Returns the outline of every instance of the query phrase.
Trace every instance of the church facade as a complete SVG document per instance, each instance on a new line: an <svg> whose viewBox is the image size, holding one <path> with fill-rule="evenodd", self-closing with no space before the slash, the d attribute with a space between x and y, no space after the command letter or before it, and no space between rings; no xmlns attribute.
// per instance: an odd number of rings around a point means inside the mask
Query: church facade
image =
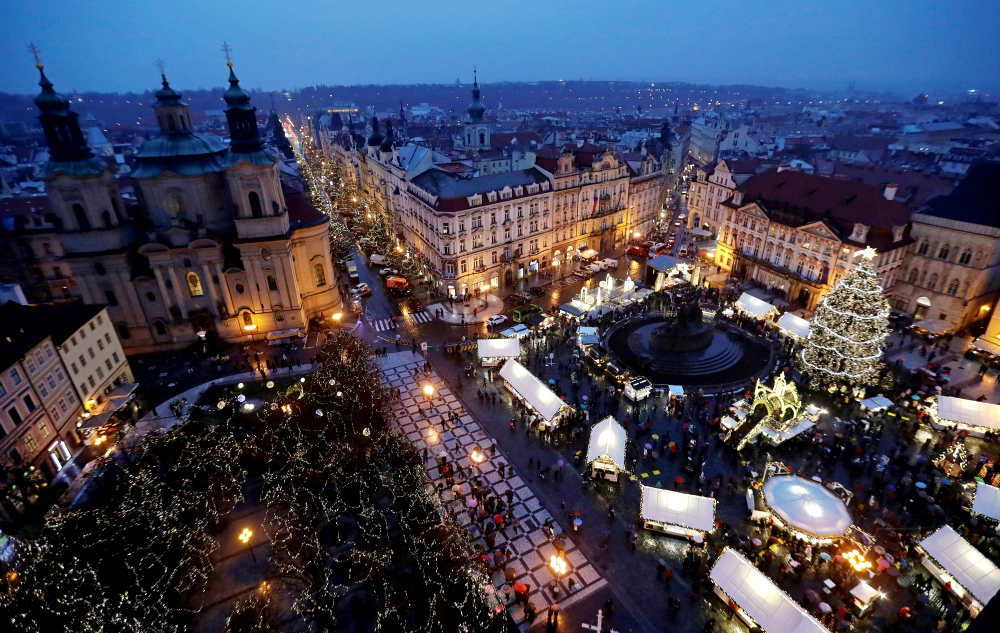
<svg viewBox="0 0 1000 633"><path fill-rule="evenodd" d="M135 154L137 167L130 175L138 205L127 209L110 166L93 156L66 98L56 93L40 67L42 91L35 100L51 157L41 171L56 218L53 239L58 241L61 263L73 276L72 293L86 304L106 304L124 348L129 354L178 348L215 334L228 341L259 339L276 330L305 330L338 310L341 304L331 259L327 216L312 206L305 195L283 185L278 176L279 156L262 142L250 96L241 88L230 63L229 89L224 94L231 143L193 131L188 107L164 77L154 105L160 134L144 143Z"/></svg>

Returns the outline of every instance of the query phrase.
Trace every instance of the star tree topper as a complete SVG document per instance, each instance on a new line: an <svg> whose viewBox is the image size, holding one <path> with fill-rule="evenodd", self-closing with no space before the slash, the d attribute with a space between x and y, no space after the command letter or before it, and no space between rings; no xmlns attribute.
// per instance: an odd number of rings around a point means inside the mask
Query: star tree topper
<svg viewBox="0 0 1000 633"><path fill-rule="evenodd" d="M877 256L877 252L875 248L869 246L864 249L856 251L853 255L856 257L860 256L869 261L871 261Z"/></svg>

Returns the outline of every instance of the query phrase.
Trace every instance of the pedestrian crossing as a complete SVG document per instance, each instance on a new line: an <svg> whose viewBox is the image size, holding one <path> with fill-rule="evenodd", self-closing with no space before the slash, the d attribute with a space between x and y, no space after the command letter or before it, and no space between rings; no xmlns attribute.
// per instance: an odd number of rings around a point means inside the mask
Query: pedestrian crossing
<svg viewBox="0 0 1000 633"><path fill-rule="evenodd" d="M377 332L382 332L395 329L398 324L411 320L417 324L428 323L434 320L430 313L426 311L421 311L401 317L397 317L395 323L392 318L373 320L369 320L369 324Z"/></svg>

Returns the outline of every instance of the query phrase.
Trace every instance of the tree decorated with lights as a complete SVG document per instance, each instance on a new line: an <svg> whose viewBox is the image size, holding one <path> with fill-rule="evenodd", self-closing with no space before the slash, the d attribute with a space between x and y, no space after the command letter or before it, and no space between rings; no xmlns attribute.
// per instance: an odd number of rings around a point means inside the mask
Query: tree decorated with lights
<svg viewBox="0 0 1000 633"><path fill-rule="evenodd" d="M886 371L882 357L883 345L889 331L888 318L890 309L871 262L877 252L870 247L854 254L862 259L850 273L833 287L817 310L811 325L811 332L799 358L800 368L811 377L811 387L815 389L824 385L858 387L877 384Z"/></svg>

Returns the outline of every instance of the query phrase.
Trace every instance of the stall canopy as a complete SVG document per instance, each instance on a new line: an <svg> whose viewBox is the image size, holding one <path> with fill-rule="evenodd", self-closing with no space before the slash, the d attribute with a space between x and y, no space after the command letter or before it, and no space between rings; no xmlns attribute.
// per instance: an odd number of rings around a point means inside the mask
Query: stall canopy
<svg viewBox="0 0 1000 633"><path fill-rule="evenodd" d="M560 311L567 313L571 316L578 317L582 315L583 311L569 303L560 305Z"/></svg>
<svg viewBox="0 0 1000 633"><path fill-rule="evenodd" d="M508 360L500 371L500 376L523 398L530 404L543 419L547 421L553 418L564 404L557 395L553 392L541 381L515 360Z"/></svg>
<svg viewBox="0 0 1000 633"><path fill-rule="evenodd" d="M946 525L919 543L920 547L941 567L955 579L961 586L967 590L982 604L988 603L1000 589L1000 570L981 553L950 527Z"/></svg>
<svg viewBox="0 0 1000 633"><path fill-rule="evenodd" d="M579 344L586 345L598 344L600 342L598 332L598 328L594 327L580 327L578 330Z"/></svg>
<svg viewBox="0 0 1000 633"><path fill-rule="evenodd" d="M592 427L586 460L588 464L603 456L609 459L620 468L624 470L626 443L627 435L626 431L613 417L609 416Z"/></svg>
<svg viewBox="0 0 1000 633"><path fill-rule="evenodd" d="M971 344L971 346L994 355L1000 356L1000 344L989 341L981 338L976 338Z"/></svg>
<svg viewBox="0 0 1000 633"><path fill-rule="evenodd" d="M829 633L828 629L810 615L743 556L733 550L727 548L717 561L710 574L711 579L727 595L766 633Z"/></svg>
<svg viewBox="0 0 1000 633"><path fill-rule="evenodd" d="M580 252L580 257L585 260L595 259L598 255L597 251L592 249L588 249Z"/></svg>
<svg viewBox="0 0 1000 633"><path fill-rule="evenodd" d="M923 329L936 334L944 334L948 329L948 325L941 320L935 319L928 320L923 320L915 323L910 327Z"/></svg>
<svg viewBox="0 0 1000 633"><path fill-rule="evenodd" d="M708 497L687 494L649 486L642 486L641 519L661 523L680 526L708 532L714 530L716 500Z"/></svg>
<svg viewBox="0 0 1000 633"><path fill-rule="evenodd" d="M810 325L808 321L800 317L789 312L785 312L779 319L777 323L778 327L787 332L800 338L805 339L809 337L810 331Z"/></svg>
<svg viewBox="0 0 1000 633"><path fill-rule="evenodd" d="M948 396L939 396L937 405L938 411L937 415L940 420L994 429L1000 429L1000 405L992 404Z"/></svg>
<svg viewBox="0 0 1000 633"><path fill-rule="evenodd" d="M877 596L881 593L866 582L863 581L850 590L851 595L858 599L861 603L866 604L872 601Z"/></svg>
<svg viewBox="0 0 1000 633"><path fill-rule="evenodd" d="M893 404L891 400L883 396L876 396L874 397L862 400L861 404L867 409L874 412L888 408Z"/></svg>
<svg viewBox="0 0 1000 633"><path fill-rule="evenodd" d="M988 485L984 483L978 483L977 486L972 511L977 514L996 520L1000 521L1000 488Z"/></svg>
<svg viewBox="0 0 1000 633"><path fill-rule="evenodd" d="M694 235L702 237L711 237L711 232L707 230L700 228L696 228L688 229L688 233Z"/></svg>
<svg viewBox="0 0 1000 633"><path fill-rule="evenodd" d="M647 267L661 272L665 272L670 270L680 263L678 260L666 255L661 255L647 260Z"/></svg>
<svg viewBox="0 0 1000 633"><path fill-rule="evenodd" d="M527 335L530 331L526 325L522 324L518 324L501 332L501 336L508 338L518 338Z"/></svg>
<svg viewBox="0 0 1000 633"><path fill-rule="evenodd" d="M683 396L685 392L684 391L683 386L675 385L668 385L669 395L674 396Z"/></svg>
<svg viewBox="0 0 1000 633"><path fill-rule="evenodd" d="M775 310L774 306L748 293L744 292L737 301L737 307L759 318L766 318L771 311Z"/></svg>
<svg viewBox="0 0 1000 633"><path fill-rule="evenodd" d="M478 353L480 358L512 358L520 355L520 346L519 339L515 338L497 338L493 339L480 339L478 342Z"/></svg>
<svg viewBox="0 0 1000 633"><path fill-rule="evenodd" d="M763 490L765 501L769 508L791 527L819 538L829 538L841 536L847 532L853 521L846 506L843 501L819 482L793 475L776 475L771 477L764 483Z"/></svg>

